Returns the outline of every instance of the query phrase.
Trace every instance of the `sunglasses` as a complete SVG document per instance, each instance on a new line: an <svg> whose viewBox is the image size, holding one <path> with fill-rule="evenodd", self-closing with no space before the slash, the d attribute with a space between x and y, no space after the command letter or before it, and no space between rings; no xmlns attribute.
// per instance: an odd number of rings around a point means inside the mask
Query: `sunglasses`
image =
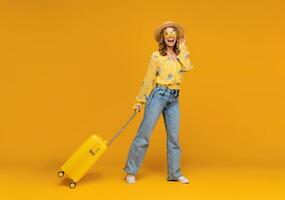
<svg viewBox="0 0 285 200"><path fill-rule="evenodd" d="M177 31L174 31L170 32L165 32L163 33L164 37L168 38L171 37L175 37L179 34L178 33Z"/></svg>

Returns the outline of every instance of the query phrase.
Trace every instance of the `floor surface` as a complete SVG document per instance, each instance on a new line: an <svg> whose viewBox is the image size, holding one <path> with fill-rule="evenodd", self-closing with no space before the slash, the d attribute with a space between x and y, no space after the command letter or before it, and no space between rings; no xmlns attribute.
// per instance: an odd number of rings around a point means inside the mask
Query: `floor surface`
<svg viewBox="0 0 285 200"><path fill-rule="evenodd" d="M144 165L137 176L137 183L129 185L124 182L124 173L119 167L115 167L102 162L97 164L90 171L77 185L76 189L68 189L68 179L64 179L60 180L57 176L57 166L52 164L49 166L36 166L28 165L9 167L2 166L1 171L1 193L2 199L50 199L54 200L59 199L108 199L155 199L159 198L168 199L176 199L180 197L190 199L228 199L226 200L237 199L243 200L250 199L271 199L275 200L280 199L285 199L285 169L280 167L232 166L183 166L183 174L190 179L190 184L184 184L166 181L166 171L146 163Z"/></svg>

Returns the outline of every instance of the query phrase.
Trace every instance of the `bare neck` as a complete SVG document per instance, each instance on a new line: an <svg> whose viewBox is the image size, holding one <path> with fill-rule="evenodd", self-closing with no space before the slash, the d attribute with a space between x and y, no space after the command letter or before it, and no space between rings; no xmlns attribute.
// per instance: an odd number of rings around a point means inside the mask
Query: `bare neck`
<svg viewBox="0 0 285 200"><path fill-rule="evenodd" d="M174 50L172 49L174 49L172 45L172 47L168 46L165 48L167 48L167 52L172 53L174 53Z"/></svg>

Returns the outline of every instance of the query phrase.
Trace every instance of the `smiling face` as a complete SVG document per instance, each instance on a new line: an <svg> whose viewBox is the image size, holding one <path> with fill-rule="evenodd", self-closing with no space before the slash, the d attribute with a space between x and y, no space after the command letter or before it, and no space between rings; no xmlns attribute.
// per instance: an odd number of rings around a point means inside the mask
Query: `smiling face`
<svg viewBox="0 0 285 200"><path fill-rule="evenodd" d="M172 47L174 46L177 40L178 33L177 29L176 31L173 27L168 27L164 29L163 33L164 41L167 46Z"/></svg>

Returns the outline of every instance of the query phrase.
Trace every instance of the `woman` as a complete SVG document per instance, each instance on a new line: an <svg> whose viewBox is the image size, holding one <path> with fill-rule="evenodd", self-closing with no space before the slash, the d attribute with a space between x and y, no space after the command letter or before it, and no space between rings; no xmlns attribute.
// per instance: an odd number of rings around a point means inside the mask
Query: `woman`
<svg viewBox="0 0 285 200"><path fill-rule="evenodd" d="M127 183L135 183L135 177L141 164L149 144L149 138L156 123L162 112L167 132L167 157L168 181L177 181L183 183L189 183L189 180L181 174L180 165L180 147L178 139L179 126L180 122L179 101L179 91L183 73L192 69L193 67L189 58L189 52L185 44L186 40L183 29L179 24L169 21L165 22L156 29L154 36L159 45L159 50L152 53L149 62L147 71L141 87L140 92L133 107L136 112L140 112L143 105L145 105L144 117L141 123L136 136L133 141L128 154L128 158L125 165L124 170L127 173L125 178Z"/></svg>

